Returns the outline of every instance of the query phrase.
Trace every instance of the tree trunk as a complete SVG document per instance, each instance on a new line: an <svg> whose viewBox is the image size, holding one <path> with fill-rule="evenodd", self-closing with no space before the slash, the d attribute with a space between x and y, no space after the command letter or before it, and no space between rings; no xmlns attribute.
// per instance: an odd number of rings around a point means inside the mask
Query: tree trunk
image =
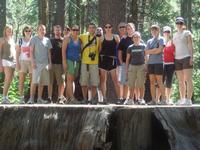
<svg viewBox="0 0 200 150"><path fill-rule="evenodd" d="M38 13L39 11L38 16L39 20L39 24L44 24L46 26L48 22L47 17L48 19L48 12L47 14L48 10L48 1L46 0L38 0Z"/></svg>
<svg viewBox="0 0 200 150"><path fill-rule="evenodd" d="M0 24L0 30L1 28L0 33L0 37L4 36L3 35L3 30L6 24L6 0L1 0L0 3L0 19L1 17Z"/></svg>
<svg viewBox="0 0 200 150"><path fill-rule="evenodd" d="M55 19L55 24L57 24L61 26L63 28L64 28L65 22L65 0L55 0L56 4L56 8Z"/></svg>
<svg viewBox="0 0 200 150"><path fill-rule="evenodd" d="M115 33L117 31L117 27L120 22L124 22L125 21L126 9L126 0L120 1L122 0L99 0L99 21L100 26L104 26L106 23L110 23L114 26L113 27Z"/></svg>

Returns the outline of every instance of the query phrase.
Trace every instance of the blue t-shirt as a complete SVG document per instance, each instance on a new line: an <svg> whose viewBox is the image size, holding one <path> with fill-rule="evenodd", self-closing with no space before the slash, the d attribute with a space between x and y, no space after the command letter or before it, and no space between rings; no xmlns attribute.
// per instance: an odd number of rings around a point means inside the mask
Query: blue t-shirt
<svg viewBox="0 0 200 150"><path fill-rule="evenodd" d="M159 38L153 38L147 41L147 46L146 48L147 50L150 49L158 48L160 46L164 46L165 44L165 40L161 37L157 37ZM162 64L163 62L163 52L162 52L158 54L151 54L149 55L148 64Z"/></svg>
<svg viewBox="0 0 200 150"><path fill-rule="evenodd" d="M144 45L146 44L141 43L140 44L136 46L136 45L133 44L128 47L127 52L127 53L131 54L131 59L130 64L133 65L140 65L144 64L144 51L146 46Z"/></svg>
<svg viewBox="0 0 200 150"><path fill-rule="evenodd" d="M81 46L81 44L80 40L79 40L75 42L70 36L69 44L68 42L66 53L66 58L72 61L80 61Z"/></svg>

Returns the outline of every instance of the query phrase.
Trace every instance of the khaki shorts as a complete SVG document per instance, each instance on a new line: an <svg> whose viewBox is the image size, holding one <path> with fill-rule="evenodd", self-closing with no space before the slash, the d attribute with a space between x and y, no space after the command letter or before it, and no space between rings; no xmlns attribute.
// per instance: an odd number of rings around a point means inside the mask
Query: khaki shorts
<svg viewBox="0 0 200 150"><path fill-rule="evenodd" d="M20 71L18 72L27 73L32 73L31 61L27 60L20 60Z"/></svg>
<svg viewBox="0 0 200 150"><path fill-rule="evenodd" d="M53 84L55 78L57 85L63 84L64 82L64 78L62 77L63 73L63 69L62 64L52 64L52 68L49 70L50 76L50 84Z"/></svg>
<svg viewBox="0 0 200 150"><path fill-rule="evenodd" d="M81 69L80 82L81 86L98 86L99 84L99 69L97 64L93 65L95 64L81 64Z"/></svg>
<svg viewBox="0 0 200 150"><path fill-rule="evenodd" d="M33 69L32 76L32 83L35 84L45 85L49 85L49 79L50 79L49 75L49 71L47 67L49 65L44 66L42 63L42 65L40 64L35 65L37 66L36 69Z"/></svg>
<svg viewBox="0 0 200 150"><path fill-rule="evenodd" d="M131 88L144 88L145 78L145 76L144 65L129 65L128 74L128 86Z"/></svg>

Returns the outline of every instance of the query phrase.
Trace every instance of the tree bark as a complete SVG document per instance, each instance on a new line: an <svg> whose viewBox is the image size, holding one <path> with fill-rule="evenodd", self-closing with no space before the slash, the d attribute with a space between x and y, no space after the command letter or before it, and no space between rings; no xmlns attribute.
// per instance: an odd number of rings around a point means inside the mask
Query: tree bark
<svg viewBox="0 0 200 150"><path fill-rule="evenodd" d="M44 24L46 26L48 22L47 17L48 19L48 12L47 14L48 10L48 0L38 0L38 13L39 11L38 16L39 20L39 24Z"/></svg>
<svg viewBox="0 0 200 150"><path fill-rule="evenodd" d="M55 0L56 4L56 8L55 19L54 17L55 21L54 23L59 25L63 28L64 28L65 22L65 0Z"/></svg>
<svg viewBox="0 0 200 150"><path fill-rule="evenodd" d="M0 33L0 37L4 36L3 35L3 30L6 24L6 0L1 0L0 3L0 19L1 17L0 24L0 30L1 28Z"/></svg>

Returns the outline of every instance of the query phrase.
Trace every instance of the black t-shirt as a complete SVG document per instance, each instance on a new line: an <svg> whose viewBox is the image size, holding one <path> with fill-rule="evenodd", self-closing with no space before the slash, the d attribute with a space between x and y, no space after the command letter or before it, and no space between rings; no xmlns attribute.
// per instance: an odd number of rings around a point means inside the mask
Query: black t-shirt
<svg viewBox="0 0 200 150"><path fill-rule="evenodd" d="M144 64L144 51L146 46L144 44L140 43L140 44L136 46L136 45L133 44L128 47L127 52L127 53L131 54L131 59L130 64L133 65L140 65Z"/></svg>
<svg viewBox="0 0 200 150"><path fill-rule="evenodd" d="M51 53L52 64L62 64L62 44L63 40L62 39L58 39L52 38L51 41L52 46Z"/></svg>
<svg viewBox="0 0 200 150"><path fill-rule="evenodd" d="M121 50L122 52L122 58L123 62L126 62L126 56L127 48L132 44L133 44L132 38L130 37L125 37L127 38L122 38L120 41L119 45L118 46L118 50Z"/></svg>

